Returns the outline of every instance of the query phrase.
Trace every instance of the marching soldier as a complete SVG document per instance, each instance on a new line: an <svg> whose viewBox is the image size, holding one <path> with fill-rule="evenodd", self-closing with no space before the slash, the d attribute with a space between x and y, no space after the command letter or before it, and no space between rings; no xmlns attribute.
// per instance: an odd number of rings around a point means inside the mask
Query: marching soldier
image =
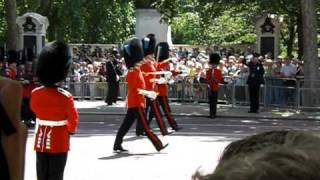
<svg viewBox="0 0 320 180"><path fill-rule="evenodd" d="M38 180L62 180L67 159L67 155L69 150L69 144L70 135L76 132L78 121L78 114L74 105L73 96L68 92L62 88L58 87L57 83L63 81L67 76L71 63L72 63L70 50L67 44L62 42L54 41L43 48L40 54L38 61L36 72L39 82L43 85L37 88L32 91L30 105L37 118L37 128L35 134L35 141L34 148L36 152L36 163Z"/></svg>
<svg viewBox="0 0 320 180"><path fill-rule="evenodd" d="M168 87L166 79L162 77L163 78L157 79L159 78L155 79L158 92L159 92L157 99L169 123L169 124L173 130L177 131L181 129L181 127L179 127L177 123L174 119L171 113L171 109L168 102ZM170 62L169 55L169 47L168 43L164 42L162 42L157 45L156 50L157 60L158 58L157 71L160 72L164 72L168 70L169 68L169 60ZM174 71L173 74L175 73Z"/></svg>
<svg viewBox="0 0 320 180"><path fill-rule="evenodd" d="M210 109L210 113L209 117L213 119L216 117L217 105L218 94L219 88L219 83L223 81L221 72L218 68L217 70L217 66L219 63L220 59L220 55L216 53L212 53L214 54L210 54L209 60L209 64L212 66L207 70L206 74L206 78L209 89L208 90L209 103Z"/></svg>
<svg viewBox="0 0 320 180"><path fill-rule="evenodd" d="M127 150L122 147L123 138L133 124L136 118L138 120L147 136L155 147L158 152L165 148L168 144L164 145L162 143L158 138L149 128L147 120L144 112L145 102L145 95L152 99L155 99L157 94L153 91L147 91L146 88L144 79L140 68L143 58L143 51L141 43L141 39L133 38L125 42L123 46L124 57L126 65L128 69L126 80L128 84L127 105L127 113L123 122L118 130L114 144L113 150L116 152L123 152Z"/></svg>
<svg viewBox="0 0 320 180"><path fill-rule="evenodd" d="M155 91L156 86L153 80L156 77L154 73L156 72L156 63L154 57L155 48L156 44L156 40L154 34L148 34L147 37L146 37L142 39L142 43L144 54L144 61L140 68L143 73L143 75L145 82L146 86L146 90L153 91ZM151 121L154 113L154 115L162 135L167 135L169 134L167 130L166 126L162 118L161 111L160 113L159 105L156 99L151 99L148 97L146 97L146 111L147 117L149 114L149 125ZM137 123L136 131L136 135L142 135L143 133L142 129L141 124Z"/></svg>

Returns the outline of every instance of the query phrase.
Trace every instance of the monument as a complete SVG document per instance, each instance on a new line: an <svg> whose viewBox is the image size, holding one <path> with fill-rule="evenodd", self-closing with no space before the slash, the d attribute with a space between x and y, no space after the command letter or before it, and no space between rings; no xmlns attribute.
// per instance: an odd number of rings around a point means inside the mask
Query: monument
<svg viewBox="0 0 320 180"><path fill-rule="evenodd" d="M166 42L170 45L172 45L171 33L171 29L169 25L165 23L160 23L161 18L161 14L155 9L152 8L152 4L155 2L151 0L147 1L136 1L135 6L136 4L136 18L135 35L140 38L144 38L147 34L151 33L155 34L157 42Z"/></svg>
<svg viewBox="0 0 320 180"><path fill-rule="evenodd" d="M257 20L255 28L256 28L257 38L257 52L264 56L264 55L268 54L273 59L277 57L278 57L279 53L280 45L280 23L278 19L273 16L268 15L264 15Z"/></svg>
<svg viewBox="0 0 320 180"><path fill-rule="evenodd" d="M18 26L18 45L17 50L32 49L34 54L38 55L43 47L45 46L45 37L47 29L49 25L49 22L47 18L39 14L30 12L31 13L25 13L24 15L17 17L16 22Z"/></svg>

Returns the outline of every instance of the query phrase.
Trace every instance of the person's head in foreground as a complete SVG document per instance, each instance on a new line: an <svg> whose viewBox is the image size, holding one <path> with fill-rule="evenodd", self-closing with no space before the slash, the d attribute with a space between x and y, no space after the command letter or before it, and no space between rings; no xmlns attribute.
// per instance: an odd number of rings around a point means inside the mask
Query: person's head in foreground
<svg viewBox="0 0 320 180"><path fill-rule="evenodd" d="M300 131L281 130L283 131L273 131L265 132L247 137L243 139L232 142L225 148L219 161L217 167L213 173L208 175L202 175L197 172L192 179L199 180L216 180L214 179L225 180L229 179L238 180L246 180L252 179L261 180L268 179L272 180L283 179L305 180L320 179L320 158L319 154L320 146L320 138L314 134Z"/></svg>

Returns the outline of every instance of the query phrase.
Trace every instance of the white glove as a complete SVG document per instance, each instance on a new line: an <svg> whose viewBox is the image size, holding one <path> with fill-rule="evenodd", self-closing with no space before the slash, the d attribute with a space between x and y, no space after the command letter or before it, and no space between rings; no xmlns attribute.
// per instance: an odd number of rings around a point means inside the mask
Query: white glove
<svg viewBox="0 0 320 180"><path fill-rule="evenodd" d="M155 100L158 95L158 93L154 91L150 91L141 89L137 90L139 91L139 94L143 95L150 98L154 100L154 98Z"/></svg>
<svg viewBox="0 0 320 180"><path fill-rule="evenodd" d="M151 79L151 82L154 82L158 84L167 84L168 83L166 79L165 78L161 78L159 79Z"/></svg>

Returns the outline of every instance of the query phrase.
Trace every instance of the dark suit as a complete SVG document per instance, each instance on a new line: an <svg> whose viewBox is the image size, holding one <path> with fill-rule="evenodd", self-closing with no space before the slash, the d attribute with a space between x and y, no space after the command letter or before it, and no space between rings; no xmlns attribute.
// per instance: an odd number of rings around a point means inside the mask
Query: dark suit
<svg viewBox="0 0 320 180"><path fill-rule="evenodd" d="M258 112L259 108L259 99L260 85L263 84L264 84L264 79L263 74L264 76L264 69L261 63L257 62L256 64L252 62L249 62L247 65L249 69L249 74L247 82L249 90L250 100L250 112Z"/></svg>
<svg viewBox="0 0 320 180"><path fill-rule="evenodd" d="M106 64L107 77L108 87L108 93L105 102L109 105L111 105L116 102L119 92L119 78L118 80L117 77L118 75L118 79L122 74L122 73L119 67L118 69L117 63L117 60L112 60L114 61L107 61Z"/></svg>

